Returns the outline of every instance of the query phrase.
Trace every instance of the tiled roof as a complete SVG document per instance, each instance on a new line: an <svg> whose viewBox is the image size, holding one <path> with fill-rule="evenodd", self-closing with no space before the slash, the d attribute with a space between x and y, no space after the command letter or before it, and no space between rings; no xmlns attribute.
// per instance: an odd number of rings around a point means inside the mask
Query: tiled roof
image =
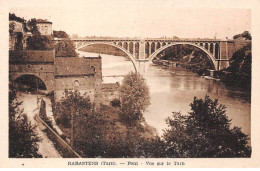
<svg viewBox="0 0 260 171"><path fill-rule="evenodd" d="M46 19L45 20L41 19L37 19L36 22L39 23L53 23L51 22Z"/></svg>
<svg viewBox="0 0 260 171"><path fill-rule="evenodd" d="M55 60L55 75L62 76L68 76L87 75L96 74L88 63L88 61L86 58L78 57L56 57Z"/></svg>
<svg viewBox="0 0 260 171"><path fill-rule="evenodd" d="M25 50L21 51L9 51L9 61L12 63L34 63L32 62L39 63L54 62L54 50L50 51L40 51L32 50L34 51L26 50L28 51Z"/></svg>

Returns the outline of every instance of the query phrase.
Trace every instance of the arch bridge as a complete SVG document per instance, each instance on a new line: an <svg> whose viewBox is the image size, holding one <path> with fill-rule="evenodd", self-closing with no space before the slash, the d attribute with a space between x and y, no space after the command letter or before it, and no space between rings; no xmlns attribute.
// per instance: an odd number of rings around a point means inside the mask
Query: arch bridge
<svg viewBox="0 0 260 171"><path fill-rule="evenodd" d="M156 56L161 52L169 47L176 45L188 45L196 47L206 53L208 58L211 62L214 69L219 70L225 68L229 66L229 60L232 56L234 52L250 42L252 41L238 40L231 40L209 39L127 39L120 39L98 38L90 38L86 39L71 39L74 41L76 49L78 50L84 47L89 45L100 44L104 44L108 45L113 46L123 51L132 61L137 71L143 74L145 74L147 70L149 65Z"/></svg>

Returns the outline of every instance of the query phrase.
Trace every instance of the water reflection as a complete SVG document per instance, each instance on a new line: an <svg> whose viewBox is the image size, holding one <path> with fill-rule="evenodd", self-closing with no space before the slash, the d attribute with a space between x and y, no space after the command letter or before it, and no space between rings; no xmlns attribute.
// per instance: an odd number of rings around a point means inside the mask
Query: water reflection
<svg viewBox="0 0 260 171"><path fill-rule="evenodd" d="M229 87L218 81L210 80L200 77L194 73L178 68L173 71L168 70L158 66L150 65L146 77L147 83L149 87L151 96L151 104L148 109L144 114L144 116L149 125L155 127L160 135L162 135L163 131L166 127L165 119L171 115L175 111L179 111L183 114L187 114L190 110L189 104L192 103L194 97L203 98L208 95L213 99L218 98L220 103L226 105L227 115L232 120L232 124L241 127L243 132L250 135L250 99L248 93L243 92L239 88ZM102 68L103 82L122 82L123 76L124 75L131 71L135 71L132 62L126 58L117 56L101 54L102 58ZM97 56L99 54L83 52L84 56Z"/></svg>

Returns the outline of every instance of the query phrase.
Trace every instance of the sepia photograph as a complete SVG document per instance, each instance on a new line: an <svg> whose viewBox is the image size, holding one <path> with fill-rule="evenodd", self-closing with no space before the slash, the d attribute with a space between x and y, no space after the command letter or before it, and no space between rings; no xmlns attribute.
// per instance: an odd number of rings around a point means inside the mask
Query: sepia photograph
<svg viewBox="0 0 260 171"><path fill-rule="evenodd" d="M14 158L22 161L14 167L29 167L33 165L33 158L54 162L59 158L67 159L61 165L67 167L90 167L94 166L111 167L189 167L189 160L196 159L224 159L227 163L229 159L251 159L255 149L252 133L252 87L253 81L252 62L255 56L252 50L254 36L252 26L253 7L196 7L189 6L179 7L180 2L171 0L157 1L153 0L149 1L87 0L26 1L10 0L9 5L4 12L6 17L5 24L8 27L2 35L8 38L6 45L8 81L1 83L8 87L7 103L8 111L5 115L8 129L5 130L7 155L5 160L11 160L9 168ZM219 167L229 166L219 164ZM206 165L204 160L202 167ZM244 164L243 167L251 167Z"/></svg>

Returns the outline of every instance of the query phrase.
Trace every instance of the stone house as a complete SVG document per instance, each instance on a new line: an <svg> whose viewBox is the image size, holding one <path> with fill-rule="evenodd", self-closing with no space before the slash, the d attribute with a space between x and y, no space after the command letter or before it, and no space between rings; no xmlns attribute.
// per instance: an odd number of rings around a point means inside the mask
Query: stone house
<svg viewBox="0 0 260 171"><path fill-rule="evenodd" d="M36 25L41 35L46 35L44 36L48 35L52 35L53 33L52 26L52 22L48 21L49 20L37 19L36 21Z"/></svg>

